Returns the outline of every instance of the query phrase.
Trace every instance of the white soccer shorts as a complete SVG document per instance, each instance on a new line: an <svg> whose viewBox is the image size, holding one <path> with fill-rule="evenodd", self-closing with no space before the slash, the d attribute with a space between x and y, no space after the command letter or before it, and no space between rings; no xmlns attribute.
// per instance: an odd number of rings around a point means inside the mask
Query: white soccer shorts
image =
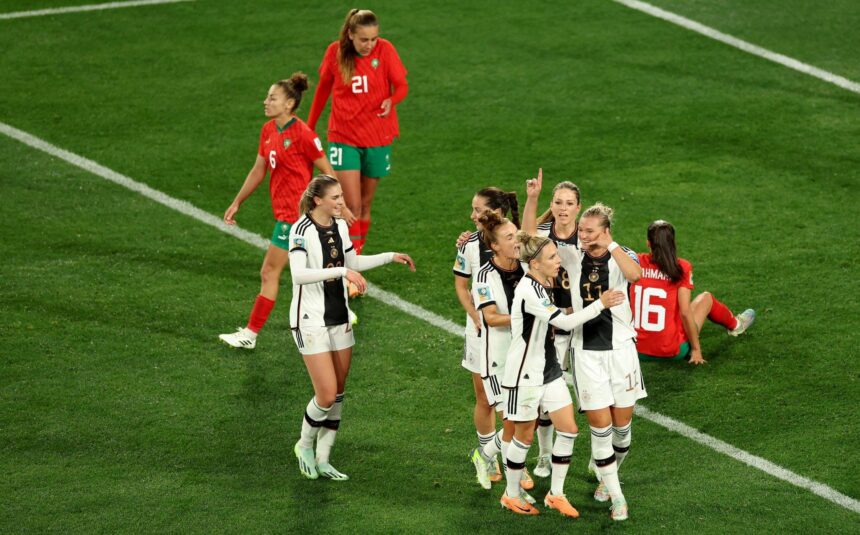
<svg viewBox="0 0 860 535"><path fill-rule="evenodd" d="M563 379L560 377L547 384L538 386L521 386L516 388L508 389L506 393L505 414L508 420L519 422L533 421L537 419L539 412L544 411L551 413L573 403L570 392Z"/></svg>
<svg viewBox="0 0 860 535"><path fill-rule="evenodd" d="M477 333L474 332L470 334L468 332L465 337L463 359L461 365L470 372L480 374L481 372L480 360L481 346L482 338L477 337Z"/></svg>
<svg viewBox="0 0 860 535"><path fill-rule="evenodd" d="M330 352L350 348L355 344L354 333L349 323L339 325L324 327L304 327L292 330L293 337L301 355L310 355Z"/></svg>
<svg viewBox="0 0 860 535"><path fill-rule="evenodd" d="M632 339L618 349L602 351L585 350L577 351L574 361L574 389L579 407L583 410L596 410L612 406L619 407L632 407L637 400L647 397L635 344Z"/></svg>

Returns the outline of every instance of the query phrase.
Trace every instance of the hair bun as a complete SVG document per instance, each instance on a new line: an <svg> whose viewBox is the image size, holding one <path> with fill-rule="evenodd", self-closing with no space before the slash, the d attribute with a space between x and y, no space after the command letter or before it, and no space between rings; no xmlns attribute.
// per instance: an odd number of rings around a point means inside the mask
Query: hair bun
<svg viewBox="0 0 860 535"><path fill-rule="evenodd" d="M292 74L289 79L296 91L303 92L309 88L308 76L302 72L299 71Z"/></svg>

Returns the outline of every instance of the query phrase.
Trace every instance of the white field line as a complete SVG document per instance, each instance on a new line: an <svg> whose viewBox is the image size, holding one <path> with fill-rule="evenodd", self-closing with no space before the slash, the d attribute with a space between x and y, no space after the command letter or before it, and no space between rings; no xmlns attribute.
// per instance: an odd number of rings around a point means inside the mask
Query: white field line
<svg viewBox="0 0 860 535"><path fill-rule="evenodd" d="M237 227L224 224L220 218L203 211L187 202L172 197L103 166L93 161L57 147L37 137L0 122L0 133L105 179L127 188L161 204L264 250L270 242L263 237ZM825 485L798 475L769 461L746 452L664 415L638 405L636 409L637 415L775 477L811 492L849 510L860 513L860 502ZM425 321L455 336L464 337L464 327L375 286L369 285L368 295L405 313Z"/></svg>
<svg viewBox="0 0 860 535"><path fill-rule="evenodd" d="M129 0L131 1L112 2L97 4L74 6L27 11L4 13L0 13L0 20L4 20L62 14L102 10L152 5L173 3L195 1L193 0Z"/></svg>
<svg viewBox="0 0 860 535"><path fill-rule="evenodd" d="M667 21L752 54L822 80L853 92L860 94L860 84L843 77L783 55L755 45L674 13L637 0L614 0L615 2L647 14Z"/></svg>

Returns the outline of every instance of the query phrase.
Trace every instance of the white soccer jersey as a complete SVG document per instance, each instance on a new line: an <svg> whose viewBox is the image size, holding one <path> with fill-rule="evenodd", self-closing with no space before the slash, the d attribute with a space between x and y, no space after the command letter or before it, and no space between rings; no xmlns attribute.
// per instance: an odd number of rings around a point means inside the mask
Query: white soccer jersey
<svg viewBox="0 0 860 535"><path fill-rule="evenodd" d="M629 283L608 250L603 256L596 258L583 251L579 254L578 271L569 271L571 279L571 299L574 311L581 310L599 298L602 292L612 289L624 292L625 299L622 304L604 310L595 318L574 331L572 338L572 346L575 351L584 350L602 351L618 349L624 346L624 342L635 338L636 334L633 324L632 312L628 299ZM622 247L623 251L635 261L639 263L636 253L626 247ZM567 257L562 256L563 266Z"/></svg>
<svg viewBox="0 0 860 535"><path fill-rule="evenodd" d="M567 251L571 252L571 257L576 258L580 250L578 235L575 230L570 237L563 239L558 237L555 232L555 224L552 220L538 225L536 233L539 236L546 237L552 240L558 248L560 257ZM554 281L554 286L552 290L554 303L560 308L565 309L572 307L570 292L571 285L570 280L570 276L566 269L562 267ZM571 334L569 331L563 331L556 329L554 333L558 336L567 336Z"/></svg>
<svg viewBox="0 0 860 535"><path fill-rule="evenodd" d="M293 282L293 292L290 311L290 325L292 329L308 326L318 327L339 325L348 323L348 296L346 279L339 276L324 281L300 285ZM333 225L326 227L320 226L305 214L292 227L289 238L290 256L291 264L295 255L307 255L306 269L342 268L346 266L346 255L353 250L346 222L342 219L335 219Z"/></svg>
<svg viewBox="0 0 860 535"><path fill-rule="evenodd" d="M538 386L548 383L562 375L555 353L552 331L549 327L549 321L562 313L552 302L543 285L531 276L526 274L515 289L514 297L511 307L511 342L508 352L502 384L505 388L516 388L520 386Z"/></svg>
<svg viewBox="0 0 860 535"><path fill-rule="evenodd" d="M481 313L483 323L482 328L483 334L481 344L480 356L481 376L485 378L492 375L503 376L507 354L511 341L511 326L489 326L483 318L483 311L487 306L495 305L498 314L509 314L516 287L527 271L526 265L518 262L515 270L505 270L496 265L492 259L480 267L473 281L472 290L472 297L476 307Z"/></svg>
<svg viewBox="0 0 860 535"><path fill-rule="evenodd" d="M492 250L484 241L480 232L473 232L465 244L459 248L453 269L454 274L461 277L470 278L477 272L480 267L492 258L494 254ZM467 313L465 333L467 337L477 337L474 323Z"/></svg>

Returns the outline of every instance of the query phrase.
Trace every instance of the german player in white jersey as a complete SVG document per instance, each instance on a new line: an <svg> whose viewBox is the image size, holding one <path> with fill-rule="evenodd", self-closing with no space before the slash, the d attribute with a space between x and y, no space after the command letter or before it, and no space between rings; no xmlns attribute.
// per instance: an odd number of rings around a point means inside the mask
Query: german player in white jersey
<svg viewBox="0 0 860 535"><path fill-rule="evenodd" d="M471 218L477 229L458 248L453 270L455 290L459 301L466 313L465 341L462 366L471 373L475 400L473 418L478 438L479 447L493 440L496 432L496 422L495 411L486 396L484 389L479 358L482 338L481 320L471 296L470 282L481 266L493 256L493 251L485 241L479 219L486 211L493 211L500 217L504 217L510 212L512 222L518 227L519 219L517 198L515 192L506 192L494 187L488 187L477 191L472 200ZM501 479L497 461L493 461L492 481L497 481Z"/></svg>
<svg viewBox="0 0 860 535"><path fill-rule="evenodd" d="M554 305L547 290L562 264L555 245L549 238L533 236L521 231L516 235L520 245L520 260L528 264L528 272L516 287L511 307L511 344L508 351L502 385L506 392L505 415L515 426L514 436L506 454L507 474L506 492L500 497L503 507L520 514L538 514L538 510L519 496L519 481L534 433L534 425L542 408L548 412L557 434L552 453L551 489L544 499L544 504L566 516L579 517L578 513L565 496L563 488L577 432L571 395L562 377L562 373L555 351L551 326L568 331L601 314L604 308L624 303L625 297L621 291L607 291L588 307L573 314L566 314Z"/></svg>
<svg viewBox="0 0 860 535"><path fill-rule="evenodd" d="M602 312L573 333L572 342L574 357L574 387L580 408L585 411L591 430L592 457L600 482L594 496L599 501L612 500L611 517L615 520L626 520L629 510L618 480L618 468L629 450L633 409L637 400L647 397L637 355L631 309L627 297L629 284L638 281L641 274L637 254L613 241L610 231L613 210L599 202L583 212L578 225L578 234L582 250L578 256L562 250L563 261L571 277L573 310L586 310L608 291L623 290L625 304Z"/></svg>
<svg viewBox="0 0 860 535"><path fill-rule="evenodd" d="M550 238L559 249L569 247L579 252L577 220L581 205L580 187L569 181L561 181L553 188L550 206L541 216L537 215L539 195L542 189L542 169L539 169L537 177L526 181L527 198L524 209L522 229L531 234ZM547 414L543 411L538 420L538 430L539 455L537 464L533 471L534 475L540 477L549 477L553 429ZM570 292L570 279L567 270L562 267L553 282L552 294L555 305L568 312L572 311ZM563 371L570 371L570 332L553 328L556 351Z"/></svg>
<svg viewBox="0 0 860 535"><path fill-rule="evenodd" d="M500 452L504 457L514 433L514 423L504 418L504 398L500 384L500 379L504 372L507 353L511 342L510 307L516 287L524 275L526 266L519 261L519 245L516 239L517 227L508 219L499 217L496 212L488 211L478 218L485 241L495 253L478 271L472 285L472 299L480 316L482 332L479 353L479 366L485 394L489 403L503 419L503 428L496 432L492 440L473 450L472 459L476 469L477 480L482 487L489 490L491 486L490 474L493 462ZM532 488L535 483L530 480L521 480L520 485ZM528 501L534 502L524 491L522 496Z"/></svg>
<svg viewBox="0 0 860 535"><path fill-rule="evenodd" d="M334 177L319 174L309 184L300 201L300 217L291 230L289 238L289 251L293 289L290 317L290 324L295 342L302 356L312 382L314 395L306 407L299 440L294 448L301 473L311 480L320 476L339 481L349 479L328 462L340 421L346 381L350 365L354 338L350 323L346 281L352 282L364 291L366 282L359 272L394 262L405 264L415 271L414 263L408 255L400 253L384 253L371 256L355 255L346 222L338 217L345 206L341 187Z"/></svg>

